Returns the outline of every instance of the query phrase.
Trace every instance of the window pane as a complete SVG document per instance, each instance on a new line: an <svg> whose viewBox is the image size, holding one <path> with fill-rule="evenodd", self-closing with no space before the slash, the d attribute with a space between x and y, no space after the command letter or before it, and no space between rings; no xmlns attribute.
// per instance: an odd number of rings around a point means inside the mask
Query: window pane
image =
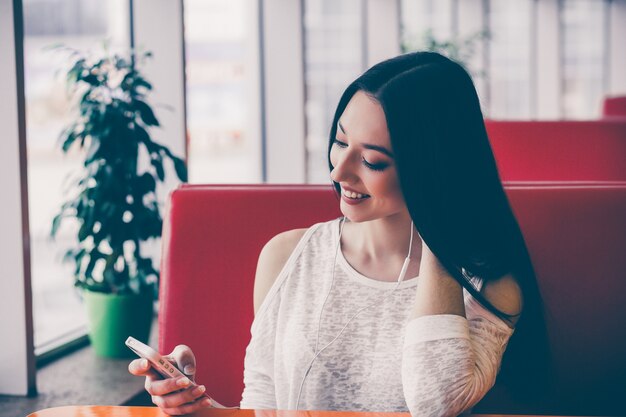
<svg viewBox="0 0 626 417"><path fill-rule="evenodd" d="M401 15L403 44L408 50L415 51L413 50L423 49L425 36L428 30L431 32L433 37L439 41L446 41L450 39L453 33L452 22L453 5L451 0L402 0L401 4L402 16Z"/></svg>
<svg viewBox="0 0 626 417"><path fill-rule="evenodd" d="M186 65L186 85L189 183L254 183L262 181L261 170L260 137L254 133L252 126L254 104L248 88L251 84L252 71L257 71L257 67L252 65L249 56L250 47L258 47L256 42L257 36L247 23L246 0L186 0L184 5Z"/></svg>
<svg viewBox="0 0 626 417"><path fill-rule="evenodd" d="M469 15L461 11L461 2L457 0L401 0L401 28L402 50L406 52L434 50L460 62L467 68L471 75L484 108L487 104L487 95L482 46L485 41L485 36L482 25L484 20L482 3L473 2L476 12Z"/></svg>
<svg viewBox="0 0 626 417"><path fill-rule="evenodd" d="M72 265L61 262L63 252L75 243L76 224L65 223L59 232L55 241L48 239L52 220L66 197L63 191L68 183L68 177L76 176L81 167L81 156L75 152L64 156L60 150L57 141L62 129L76 116L70 112L70 101L66 92L62 70L67 67L66 54L46 48L59 44L85 51L101 48L105 39L110 41L111 48L128 46L128 0L24 0L24 50L28 176L30 219L34 333L35 348L37 355L55 347L67 337L84 331L85 317L82 306L73 287Z"/></svg>
<svg viewBox="0 0 626 417"><path fill-rule="evenodd" d="M344 90L363 70L362 17L362 2L358 0L343 1L327 0L305 0L304 5L305 59L305 82L306 94L305 113L306 121L307 183L330 183L326 154L328 145L328 137L335 109Z"/></svg>
<svg viewBox="0 0 626 417"><path fill-rule="evenodd" d="M531 87L530 82L530 38L532 5L530 0L520 0L513 2L490 1L490 27L491 37L489 53L490 62L488 76L490 84L490 108L489 117L493 118L514 119L527 119L531 117L530 96Z"/></svg>
<svg viewBox="0 0 626 417"><path fill-rule="evenodd" d="M590 0L569 0L563 2L562 18L563 26L563 108L565 118L599 118L603 90L604 38L604 1Z"/></svg>

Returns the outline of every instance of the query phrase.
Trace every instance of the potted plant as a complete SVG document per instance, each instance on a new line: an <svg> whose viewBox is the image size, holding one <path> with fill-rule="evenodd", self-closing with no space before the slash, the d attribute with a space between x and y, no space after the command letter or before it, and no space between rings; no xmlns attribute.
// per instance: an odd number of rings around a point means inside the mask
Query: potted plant
<svg viewBox="0 0 626 417"><path fill-rule="evenodd" d="M160 205L157 195L157 184L165 179L164 161L170 160L180 181L187 181L187 170L183 160L173 155L169 149L153 141L148 131L160 125L145 97L153 88L136 67L150 57L150 52L139 55L132 51L126 56L106 53L98 59L73 51L73 64L67 73L67 85L75 100L76 119L61 134L59 142L64 153L76 146L84 155L84 169L72 185L72 192L52 221L51 236L55 236L64 219L72 218L78 221L77 244L65 253L64 260L74 262L74 283L82 292L87 309L90 339L97 355L123 358L130 352L124 345L125 338L130 335L146 342L149 336L153 313L153 301L157 293L159 271L154 266L151 259L142 255L141 249L144 242L161 237L162 221Z"/></svg>

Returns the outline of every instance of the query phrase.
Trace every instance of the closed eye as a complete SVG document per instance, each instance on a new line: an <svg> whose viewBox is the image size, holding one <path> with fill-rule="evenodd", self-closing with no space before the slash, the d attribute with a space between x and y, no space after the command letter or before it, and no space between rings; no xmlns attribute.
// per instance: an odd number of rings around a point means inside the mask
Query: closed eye
<svg viewBox="0 0 626 417"><path fill-rule="evenodd" d="M368 161L363 157L361 157L362 164L366 167L371 170L381 172L379 171L384 171L389 165L390 164L384 163L371 163ZM333 140L333 145L335 145L339 147L340 148L347 148L348 144L337 139Z"/></svg>
<svg viewBox="0 0 626 417"><path fill-rule="evenodd" d="M335 144L341 148L346 148L349 146L346 143L342 142L337 139L335 139L334 141L334 145Z"/></svg>
<svg viewBox="0 0 626 417"><path fill-rule="evenodd" d="M380 163L376 164L370 163L364 158L362 158L362 161L365 166L370 169L376 171L384 171L388 166L388 164L384 163Z"/></svg>

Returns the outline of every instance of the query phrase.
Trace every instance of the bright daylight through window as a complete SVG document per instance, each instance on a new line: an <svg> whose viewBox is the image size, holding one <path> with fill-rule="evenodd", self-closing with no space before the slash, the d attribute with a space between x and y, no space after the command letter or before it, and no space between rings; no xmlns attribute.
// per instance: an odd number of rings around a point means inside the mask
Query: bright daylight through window
<svg viewBox="0 0 626 417"><path fill-rule="evenodd" d="M34 331L35 350L38 355L55 348L85 333L85 313L77 292L73 290L72 264L60 262L64 251L72 244L75 234L68 225L60 230L54 242L49 237L53 218L64 200L64 191L71 175L75 176L80 167L80 159L71 153L63 155L57 142L61 131L71 119L70 101L62 74L68 64L67 54L51 47L60 45L85 51L101 50L106 39L110 48L127 48L129 44L128 0L25 0L23 4L24 14L24 60L27 136L28 183L29 194Z"/></svg>

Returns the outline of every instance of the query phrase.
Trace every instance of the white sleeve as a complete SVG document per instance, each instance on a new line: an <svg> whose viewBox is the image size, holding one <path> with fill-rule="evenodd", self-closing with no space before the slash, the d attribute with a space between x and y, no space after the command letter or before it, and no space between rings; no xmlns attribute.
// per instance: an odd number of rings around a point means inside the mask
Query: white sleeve
<svg viewBox="0 0 626 417"><path fill-rule="evenodd" d="M274 360L276 329L276 311L279 305L279 293L271 300L271 304L260 309L251 327L251 339L246 351L244 363L244 388L240 408L245 409L276 409L276 400L274 376Z"/></svg>
<svg viewBox="0 0 626 417"><path fill-rule="evenodd" d="M476 316L469 319L455 315L432 315L420 317L409 322L405 330L402 363L402 380L405 399L412 417L425 416L454 417L468 410L481 400L494 384L506 345L513 331L500 319L492 320L491 316Z"/></svg>

